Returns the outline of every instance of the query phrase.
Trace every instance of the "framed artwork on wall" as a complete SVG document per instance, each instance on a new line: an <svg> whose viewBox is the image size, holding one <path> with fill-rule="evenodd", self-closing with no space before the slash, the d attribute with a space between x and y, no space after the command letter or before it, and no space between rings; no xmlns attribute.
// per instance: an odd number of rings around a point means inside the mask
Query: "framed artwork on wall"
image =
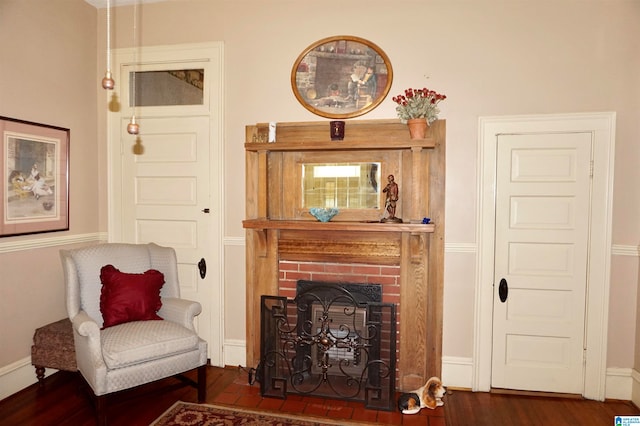
<svg viewBox="0 0 640 426"><path fill-rule="evenodd" d="M319 116L335 119L344 119L360 116L374 109L384 100L390 89L393 76L392 66L389 59L382 49L370 41L354 36L334 36L317 41L303 51L295 61L291 74L291 83L295 97L306 109Z"/></svg>
<svg viewBox="0 0 640 426"><path fill-rule="evenodd" d="M69 230L69 151L70 133L69 129L4 117L0 117L0 126L2 157L0 164L0 175L3 179L3 183L0 187L0 197L2 204L0 211L0 237Z"/></svg>

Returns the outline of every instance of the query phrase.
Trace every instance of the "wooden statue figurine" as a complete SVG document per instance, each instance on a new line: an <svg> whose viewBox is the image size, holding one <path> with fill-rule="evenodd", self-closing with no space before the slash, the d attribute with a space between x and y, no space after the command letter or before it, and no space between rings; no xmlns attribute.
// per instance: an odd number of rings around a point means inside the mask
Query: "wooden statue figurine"
<svg viewBox="0 0 640 426"><path fill-rule="evenodd" d="M382 192L386 194L385 208L388 214L387 217L382 219L381 222L386 223L402 223L402 219L395 216L397 202L399 198L399 189L396 183L393 175L388 175L388 183Z"/></svg>

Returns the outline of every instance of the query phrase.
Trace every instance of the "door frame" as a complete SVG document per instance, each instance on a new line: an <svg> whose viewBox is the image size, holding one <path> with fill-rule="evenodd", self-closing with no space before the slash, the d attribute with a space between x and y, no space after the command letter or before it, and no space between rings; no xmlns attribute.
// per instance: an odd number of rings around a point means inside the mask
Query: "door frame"
<svg viewBox="0 0 640 426"><path fill-rule="evenodd" d="M609 293L610 283L611 243L615 134L616 112L490 117L479 117L479 131L477 179L478 184L477 229L476 241L478 242L476 283L472 386L473 391L491 391L494 281L496 161L498 134L528 134L558 132L587 132L592 134L593 151L590 231L589 236L585 333L585 375L582 397L603 401L605 397Z"/></svg>
<svg viewBox="0 0 640 426"><path fill-rule="evenodd" d="M160 46L142 46L138 48L121 48L112 51L114 75L120 77L120 67L127 64L161 64L198 62L207 61L210 65L209 69L214 75L205 84L204 104L195 106L163 107L145 107L136 111L136 117L144 118L146 113L150 117L172 117L176 107L192 116L208 116L210 125L209 134L210 151L209 155L211 194L211 210L218 213L212 216L210 225L213 254L219 267L210 269L211 273L215 273L218 286L212 290L211 338L208 342L211 366L224 366L224 284L225 268L223 240L222 236L224 220L224 136L223 132L224 90L224 55L222 41ZM122 116L131 117L131 110L128 106L128 92L121 90L118 80L112 93L108 97L109 102L114 94L118 97L115 109L110 105L107 117L107 136L108 242L122 241L122 230L120 213L122 209L122 171L120 133L119 125Z"/></svg>

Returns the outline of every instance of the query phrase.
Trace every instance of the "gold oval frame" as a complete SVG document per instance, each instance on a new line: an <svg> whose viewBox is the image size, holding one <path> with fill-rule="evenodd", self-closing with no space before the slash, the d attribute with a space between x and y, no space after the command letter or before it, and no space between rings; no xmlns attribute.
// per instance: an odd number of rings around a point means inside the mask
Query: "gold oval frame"
<svg viewBox="0 0 640 426"><path fill-rule="evenodd" d="M388 57L382 49L370 41L358 37L342 35L324 38L312 44L299 55L294 64L291 73L291 84L295 96L306 109L319 116L335 119L345 119L364 115L378 106L387 96L393 80L393 71Z"/></svg>

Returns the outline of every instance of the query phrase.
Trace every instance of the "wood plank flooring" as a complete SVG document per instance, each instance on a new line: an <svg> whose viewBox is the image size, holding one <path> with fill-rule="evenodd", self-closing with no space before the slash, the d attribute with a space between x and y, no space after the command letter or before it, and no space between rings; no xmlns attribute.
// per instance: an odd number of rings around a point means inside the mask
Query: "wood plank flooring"
<svg viewBox="0 0 640 426"><path fill-rule="evenodd" d="M640 415L640 410L628 401L608 400L604 402L594 401L577 398L565 398L549 396L531 396L512 394L489 393L483 392L453 391L445 397L445 417L447 426L467 425L480 426L513 425L528 426L615 426L614 421L615 416L625 416Z"/></svg>
<svg viewBox="0 0 640 426"><path fill-rule="evenodd" d="M218 368L210 367L208 371L208 403L232 405L282 412L286 411L335 417L339 414L344 415L346 425L356 421L371 424L416 425L431 426L498 426L502 425L599 426L614 426L614 417L618 415L640 415L640 410L628 401L613 401L601 402L578 399L494 394L452 390L445 397L445 406L434 410L423 410L417 415L403 416L398 413L379 412L364 409L361 404L314 398L289 398L285 401L259 397L259 385L249 386L246 373L236 367ZM45 386L41 387L36 384L5 399L0 402L0 426L95 426L94 413L88 391L76 374L64 372L58 372L45 379ZM111 395L108 400L109 412L108 417L110 426L147 426L159 416L177 400L196 402L196 390L175 379L171 378L134 389Z"/></svg>

